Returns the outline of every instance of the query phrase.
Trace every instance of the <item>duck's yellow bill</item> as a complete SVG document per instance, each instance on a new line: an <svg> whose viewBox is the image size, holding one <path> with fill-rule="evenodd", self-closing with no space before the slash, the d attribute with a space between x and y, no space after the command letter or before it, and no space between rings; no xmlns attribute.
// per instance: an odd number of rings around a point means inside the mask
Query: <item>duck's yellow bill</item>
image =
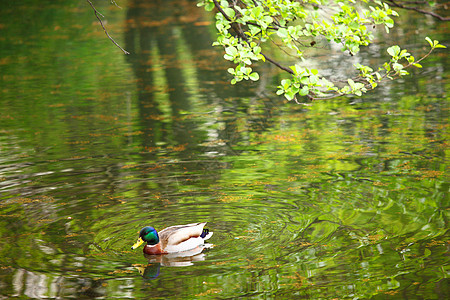
<svg viewBox="0 0 450 300"><path fill-rule="evenodd" d="M133 250L137 248L144 243L144 242L140 236L137 241L131 248Z"/></svg>

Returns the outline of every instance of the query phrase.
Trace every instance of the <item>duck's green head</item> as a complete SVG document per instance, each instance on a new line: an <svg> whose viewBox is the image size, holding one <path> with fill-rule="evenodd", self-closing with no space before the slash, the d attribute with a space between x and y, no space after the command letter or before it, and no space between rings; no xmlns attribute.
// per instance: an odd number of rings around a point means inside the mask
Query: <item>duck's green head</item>
<svg viewBox="0 0 450 300"><path fill-rule="evenodd" d="M133 250L140 246L142 243L146 242L151 245L155 245L159 243L159 237L157 232L153 227L149 226L142 228L139 234L139 237L137 241L132 247L131 249Z"/></svg>

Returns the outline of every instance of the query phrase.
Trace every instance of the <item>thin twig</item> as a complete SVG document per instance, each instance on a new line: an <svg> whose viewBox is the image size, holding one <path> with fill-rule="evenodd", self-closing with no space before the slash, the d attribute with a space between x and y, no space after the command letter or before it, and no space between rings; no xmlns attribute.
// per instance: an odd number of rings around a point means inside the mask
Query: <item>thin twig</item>
<svg viewBox="0 0 450 300"><path fill-rule="evenodd" d="M111 3L115 5L117 7L121 9L123 8L118 5L117 4L115 1L116 0L111 0Z"/></svg>
<svg viewBox="0 0 450 300"><path fill-rule="evenodd" d="M96 17L99 21L105 33L110 40L120 49L126 54L130 54L129 52L125 50L116 42L115 41L108 33L102 21L99 16L102 13L99 13L90 0L87 0L87 1L90 5L94 11Z"/></svg>
<svg viewBox="0 0 450 300"><path fill-rule="evenodd" d="M273 64L279 68L291 74L294 74L293 70L289 68L283 66L266 55L262 53L261 53L267 61L271 62Z"/></svg>
<svg viewBox="0 0 450 300"><path fill-rule="evenodd" d="M395 0L386 0L386 1L391 3L391 6L409 10L413 10L423 14L427 14L436 18L442 21L450 21L450 18L448 17L444 17L436 13L429 11L424 10L416 7L406 6L405 5L396 3Z"/></svg>

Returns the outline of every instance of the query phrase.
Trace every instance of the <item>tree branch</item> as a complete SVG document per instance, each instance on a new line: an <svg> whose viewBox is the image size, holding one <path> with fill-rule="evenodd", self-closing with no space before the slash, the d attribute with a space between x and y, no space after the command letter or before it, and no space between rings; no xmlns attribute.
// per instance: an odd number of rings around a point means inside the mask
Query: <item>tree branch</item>
<svg viewBox="0 0 450 300"><path fill-rule="evenodd" d="M291 74L295 74L294 73L291 69L281 65L281 64L275 61L266 55L261 52L261 55L263 55L265 59L279 68ZM225 19L231 23L233 23L231 19L220 6L217 0L213 0L215 6L219 11L225 18ZM242 31L237 30L232 26L233 29L240 38L246 41L249 39L241 32Z"/></svg>
<svg viewBox="0 0 450 300"><path fill-rule="evenodd" d="M442 21L450 21L450 17L444 17L436 13L429 11L424 10L419 8L410 6L406 6L402 4L396 3L395 0L385 0L385 1L390 3L391 5L392 6L400 8L409 10L413 10L423 14L426 14L434 17Z"/></svg>
<svg viewBox="0 0 450 300"><path fill-rule="evenodd" d="M101 19L100 18L101 13L99 13L90 0L87 0L87 1L90 5L94 11L94 13L96 17L99 21L105 33L110 40L120 49L126 54L130 54L129 52L125 50L116 42L115 41L108 33Z"/></svg>

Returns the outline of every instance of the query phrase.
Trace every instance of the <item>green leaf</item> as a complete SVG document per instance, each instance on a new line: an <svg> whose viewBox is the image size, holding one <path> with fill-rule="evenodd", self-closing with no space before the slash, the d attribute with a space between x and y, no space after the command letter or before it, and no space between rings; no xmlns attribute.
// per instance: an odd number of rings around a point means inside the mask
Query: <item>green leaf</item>
<svg viewBox="0 0 450 300"><path fill-rule="evenodd" d="M255 72L249 74L249 78L253 81L255 81L259 80L259 74Z"/></svg>
<svg viewBox="0 0 450 300"><path fill-rule="evenodd" d="M375 74L377 78L377 80L381 80L382 78L382 76L378 73L380 72L375 72Z"/></svg>
<svg viewBox="0 0 450 300"><path fill-rule="evenodd" d="M303 84L309 84L309 77L307 76L300 78L300 83Z"/></svg>
<svg viewBox="0 0 450 300"><path fill-rule="evenodd" d="M348 79L347 81L351 88L352 86L352 89L355 85L355 83L352 79Z"/></svg>
<svg viewBox="0 0 450 300"><path fill-rule="evenodd" d="M396 45L392 46L387 49L388 54L394 57L394 56L398 56L400 52L400 47Z"/></svg>
<svg viewBox="0 0 450 300"><path fill-rule="evenodd" d="M229 55L233 57L235 57L236 56L238 52L236 48L234 46L230 46L230 47L225 48L225 52Z"/></svg>
<svg viewBox="0 0 450 300"><path fill-rule="evenodd" d="M261 31L259 27L255 26L249 25L249 27L251 35L255 35L259 33Z"/></svg>
<svg viewBox="0 0 450 300"><path fill-rule="evenodd" d="M233 19L235 15L235 11L231 8L227 7L222 9L224 10L224 12L231 18Z"/></svg>
<svg viewBox="0 0 450 300"><path fill-rule="evenodd" d="M385 21L385 26L390 27L388 28L393 28L394 26L394 21L391 19Z"/></svg>
<svg viewBox="0 0 450 300"><path fill-rule="evenodd" d="M214 9L215 5L213 2L209 2L211 3L207 3L205 6L205 10L208 11L212 11Z"/></svg>
<svg viewBox="0 0 450 300"><path fill-rule="evenodd" d="M271 24L273 22L273 18L269 16L265 16L264 18L264 22L268 24Z"/></svg>
<svg viewBox="0 0 450 300"><path fill-rule="evenodd" d="M290 101L290 100L294 99L295 95L296 94L292 91L288 91L284 94L286 98L286 99Z"/></svg>
<svg viewBox="0 0 450 300"><path fill-rule="evenodd" d="M309 87L307 86L303 86L301 90L300 88L299 94L302 96L306 96L309 92Z"/></svg>
<svg viewBox="0 0 450 300"><path fill-rule="evenodd" d="M428 37L425 38L425 39L430 45L432 48L434 46L432 40Z"/></svg>
<svg viewBox="0 0 450 300"><path fill-rule="evenodd" d="M287 79L283 79L281 82L282 87L286 90L288 89L291 84L291 80Z"/></svg>
<svg viewBox="0 0 450 300"><path fill-rule="evenodd" d="M252 70L250 67L242 67L241 70L243 74L249 75Z"/></svg>
<svg viewBox="0 0 450 300"><path fill-rule="evenodd" d="M400 55L400 58L408 57L411 55L407 52L408 51L404 49L402 50L401 51L399 57Z"/></svg>
<svg viewBox="0 0 450 300"><path fill-rule="evenodd" d="M288 37L288 31L284 28L280 28L279 30L278 28L277 34L279 37L284 38Z"/></svg>
<svg viewBox="0 0 450 300"><path fill-rule="evenodd" d="M310 83L312 84L316 84L319 80L318 76L314 75L310 75L309 80Z"/></svg>
<svg viewBox="0 0 450 300"><path fill-rule="evenodd" d="M398 72L403 69L403 65L402 65L398 63L394 63L393 65L393 69Z"/></svg>

